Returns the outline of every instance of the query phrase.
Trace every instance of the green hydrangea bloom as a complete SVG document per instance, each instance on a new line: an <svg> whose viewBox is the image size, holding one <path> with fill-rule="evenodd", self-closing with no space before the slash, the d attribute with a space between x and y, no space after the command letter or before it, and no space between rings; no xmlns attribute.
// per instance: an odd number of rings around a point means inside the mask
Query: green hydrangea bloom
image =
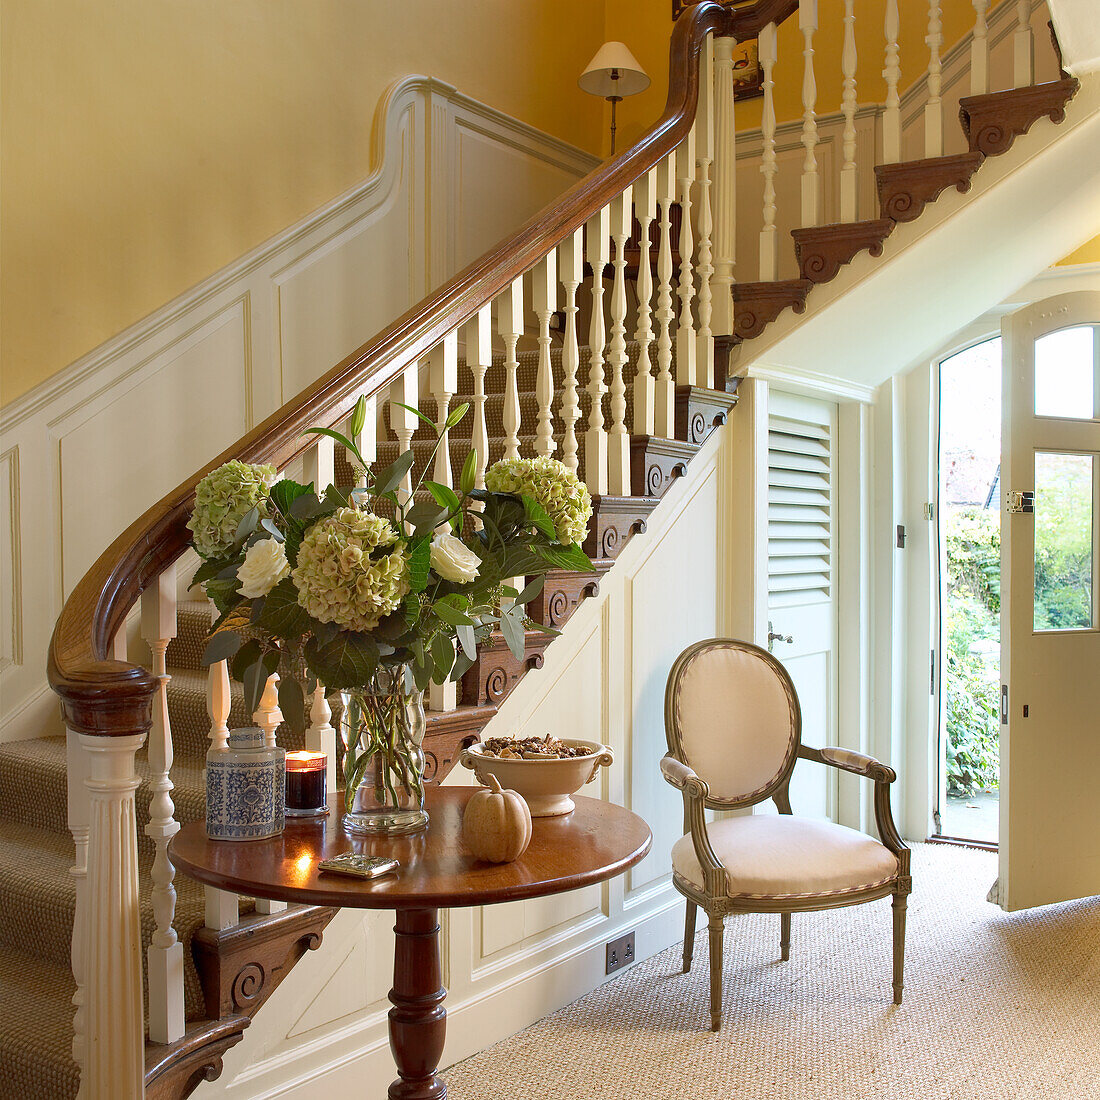
<svg viewBox="0 0 1100 1100"><path fill-rule="evenodd" d="M565 545L583 542L592 513L592 501L587 487L560 461L542 456L534 458L500 460L487 470L485 477L486 488L493 492L527 495L536 500L550 517L556 529L558 542Z"/></svg>
<svg viewBox="0 0 1100 1100"><path fill-rule="evenodd" d="M205 557L216 557L222 555L233 545L237 528L242 518L254 507L258 507L261 518L266 514L266 500L269 487L277 478L277 471L273 465L254 465L232 460L207 474L198 484L194 510L187 526L192 531L194 547Z"/></svg>
<svg viewBox="0 0 1100 1100"><path fill-rule="evenodd" d="M407 554L394 529L385 518L353 508L341 508L313 525L303 537L292 578L298 590L298 602L313 618L321 622L331 622L353 631L369 631L399 606L410 588ZM394 547L389 553L377 553L387 547Z"/></svg>

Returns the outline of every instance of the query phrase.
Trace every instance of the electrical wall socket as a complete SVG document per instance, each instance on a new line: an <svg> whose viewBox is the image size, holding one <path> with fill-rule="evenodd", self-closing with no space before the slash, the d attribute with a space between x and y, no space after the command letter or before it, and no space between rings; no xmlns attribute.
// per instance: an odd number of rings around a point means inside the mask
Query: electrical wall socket
<svg viewBox="0 0 1100 1100"><path fill-rule="evenodd" d="M631 931L623 936L606 944L606 963L605 974L610 974L635 961L635 932Z"/></svg>

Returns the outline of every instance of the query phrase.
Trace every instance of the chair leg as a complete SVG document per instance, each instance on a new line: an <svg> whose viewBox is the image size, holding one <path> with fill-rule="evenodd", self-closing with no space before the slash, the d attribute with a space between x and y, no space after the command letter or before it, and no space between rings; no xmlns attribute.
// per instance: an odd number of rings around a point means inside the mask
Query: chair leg
<svg viewBox="0 0 1100 1100"><path fill-rule="evenodd" d="M691 968L696 927L697 904L688 898L686 905L685 931L683 949L683 973L689 973Z"/></svg>
<svg viewBox="0 0 1100 1100"><path fill-rule="evenodd" d="M781 959L786 962L790 956L790 945L791 913L781 913L781 937L780 941L781 953Z"/></svg>
<svg viewBox="0 0 1100 1100"><path fill-rule="evenodd" d="M711 1030L715 1032L720 1031L722 1010L723 933L724 929L724 918L719 914L709 914L710 1004Z"/></svg>
<svg viewBox="0 0 1100 1100"><path fill-rule="evenodd" d="M895 1004L902 1004L906 916L907 904L907 894L894 894L892 900L893 932L893 1000Z"/></svg>

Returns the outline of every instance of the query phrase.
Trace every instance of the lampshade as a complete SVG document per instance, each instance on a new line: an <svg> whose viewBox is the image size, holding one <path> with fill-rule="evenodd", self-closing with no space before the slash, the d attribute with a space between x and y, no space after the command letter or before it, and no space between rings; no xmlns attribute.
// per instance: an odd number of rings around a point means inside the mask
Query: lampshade
<svg viewBox="0 0 1100 1100"><path fill-rule="evenodd" d="M605 43L595 55L578 81L579 87L587 93L606 98L610 96L624 97L642 92L650 85L650 79L632 53L622 42L611 41Z"/></svg>

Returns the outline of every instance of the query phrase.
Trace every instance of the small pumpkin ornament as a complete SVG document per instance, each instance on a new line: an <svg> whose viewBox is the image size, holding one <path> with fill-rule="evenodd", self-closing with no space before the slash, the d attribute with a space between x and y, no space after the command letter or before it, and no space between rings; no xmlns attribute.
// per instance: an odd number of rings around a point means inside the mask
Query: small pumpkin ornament
<svg viewBox="0 0 1100 1100"><path fill-rule="evenodd" d="M489 789L476 791L467 803L462 824L462 839L474 857L493 863L505 863L514 861L528 848L532 834L532 820L528 806L523 797L514 790L503 789L495 776L488 775Z"/></svg>

